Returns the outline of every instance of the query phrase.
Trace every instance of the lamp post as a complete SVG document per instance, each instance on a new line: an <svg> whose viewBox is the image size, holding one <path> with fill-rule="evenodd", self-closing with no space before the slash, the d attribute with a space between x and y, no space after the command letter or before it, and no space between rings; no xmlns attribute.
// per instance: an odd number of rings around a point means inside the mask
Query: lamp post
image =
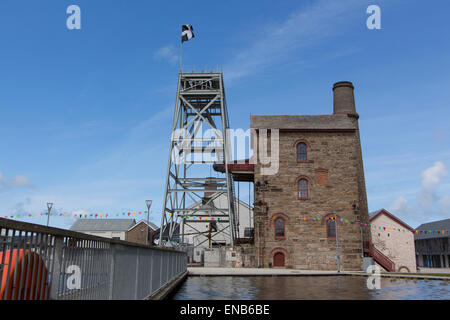
<svg viewBox="0 0 450 320"><path fill-rule="evenodd" d="M149 220L150 208L152 204L152 200L146 200L145 203L146 201L147 211L147 232L146 243L148 246L149 234Z"/></svg>
<svg viewBox="0 0 450 320"><path fill-rule="evenodd" d="M49 222L50 214L53 204L54 203L47 203L48 212L47 223L47 227L49 226Z"/></svg>

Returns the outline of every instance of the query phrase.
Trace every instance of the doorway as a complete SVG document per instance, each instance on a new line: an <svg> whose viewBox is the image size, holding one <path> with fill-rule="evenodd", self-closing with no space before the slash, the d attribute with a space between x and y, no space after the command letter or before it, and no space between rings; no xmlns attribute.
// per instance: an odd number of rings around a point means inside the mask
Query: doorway
<svg viewBox="0 0 450 320"><path fill-rule="evenodd" d="M284 267L285 265L285 257L284 253L280 252L278 252L274 254L273 259L273 263L274 267Z"/></svg>

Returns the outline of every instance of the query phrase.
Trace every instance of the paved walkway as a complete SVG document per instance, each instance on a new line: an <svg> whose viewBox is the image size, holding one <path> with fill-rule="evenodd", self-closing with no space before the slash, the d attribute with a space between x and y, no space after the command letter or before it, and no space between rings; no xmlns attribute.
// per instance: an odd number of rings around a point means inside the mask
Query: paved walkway
<svg viewBox="0 0 450 320"><path fill-rule="evenodd" d="M432 268L418 267L418 273L422 273L437 274L443 273L446 274L450 274L450 268Z"/></svg>
<svg viewBox="0 0 450 320"><path fill-rule="evenodd" d="M340 273L336 271L307 270L303 270L276 268L216 268L194 267L188 267L188 276L333 276L337 275L358 276L368 276L368 274L361 271L344 271ZM443 280L450 281L450 277L431 276L423 275L419 273L403 274L382 273L381 276L386 277L414 279Z"/></svg>
<svg viewBox="0 0 450 320"><path fill-rule="evenodd" d="M338 271L301 270L277 268L219 268L197 267L188 267L189 275L226 276L253 276L276 275L336 275Z"/></svg>

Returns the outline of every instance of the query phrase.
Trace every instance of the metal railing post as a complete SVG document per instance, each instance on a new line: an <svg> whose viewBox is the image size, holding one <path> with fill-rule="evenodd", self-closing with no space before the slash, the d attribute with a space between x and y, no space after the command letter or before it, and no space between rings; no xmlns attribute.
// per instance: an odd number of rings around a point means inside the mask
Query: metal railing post
<svg viewBox="0 0 450 320"><path fill-rule="evenodd" d="M65 275L65 270L62 270L63 263L62 259L63 259L62 255L64 243L63 237L56 236L54 240L55 241L54 246L53 255L54 253L51 278L50 289L50 293L49 300L58 300L58 294L61 283L62 280L62 285L65 286L64 280L65 280L64 273ZM62 279L61 277L62 274Z"/></svg>
<svg viewBox="0 0 450 320"><path fill-rule="evenodd" d="M153 278L154 260L154 252L151 248L151 252L150 269L150 282L149 295L153 294Z"/></svg>
<svg viewBox="0 0 450 320"><path fill-rule="evenodd" d="M115 263L116 255L116 244L112 243L110 247L111 252L110 255L110 265L109 284L109 293L108 298L109 300L113 300L114 280Z"/></svg>
<svg viewBox="0 0 450 320"><path fill-rule="evenodd" d="M138 294L139 276L139 272L140 254L140 249L138 248L136 248L136 262L135 279L135 288L134 297L136 301L138 298Z"/></svg>

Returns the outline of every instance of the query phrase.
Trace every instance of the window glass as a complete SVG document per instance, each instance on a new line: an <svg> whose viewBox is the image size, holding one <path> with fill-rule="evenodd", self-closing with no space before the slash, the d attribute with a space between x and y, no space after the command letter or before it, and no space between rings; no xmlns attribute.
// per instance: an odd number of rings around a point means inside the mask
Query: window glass
<svg viewBox="0 0 450 320"><path fill-rule="evenodd" d="M307 159L307 153L306 144L304 143L299 143L297 146L297 160L300 161L306 161Z"/></svg>
<svg viewBox="0 0 450 320"><path fill-rule="evenodd" d="M333 220L328 220L327 223L327 236L333 238L337 237L336 236L336 230L335 221Z"/></svg>
<svg viewBox="0 0 450 320"><path fill-rule="evenodd" d="M275 221L275 236L278 237L284 237L285 235L285 224L284 219L280 218L277 218Z"/></svg>
<svg viewBox="0 0 450 320"><path fill-rule="evenodd" d="M308 196L308 183L306 179L300 179L299 182L299 197L302 198L307 198Z"/></svg>

